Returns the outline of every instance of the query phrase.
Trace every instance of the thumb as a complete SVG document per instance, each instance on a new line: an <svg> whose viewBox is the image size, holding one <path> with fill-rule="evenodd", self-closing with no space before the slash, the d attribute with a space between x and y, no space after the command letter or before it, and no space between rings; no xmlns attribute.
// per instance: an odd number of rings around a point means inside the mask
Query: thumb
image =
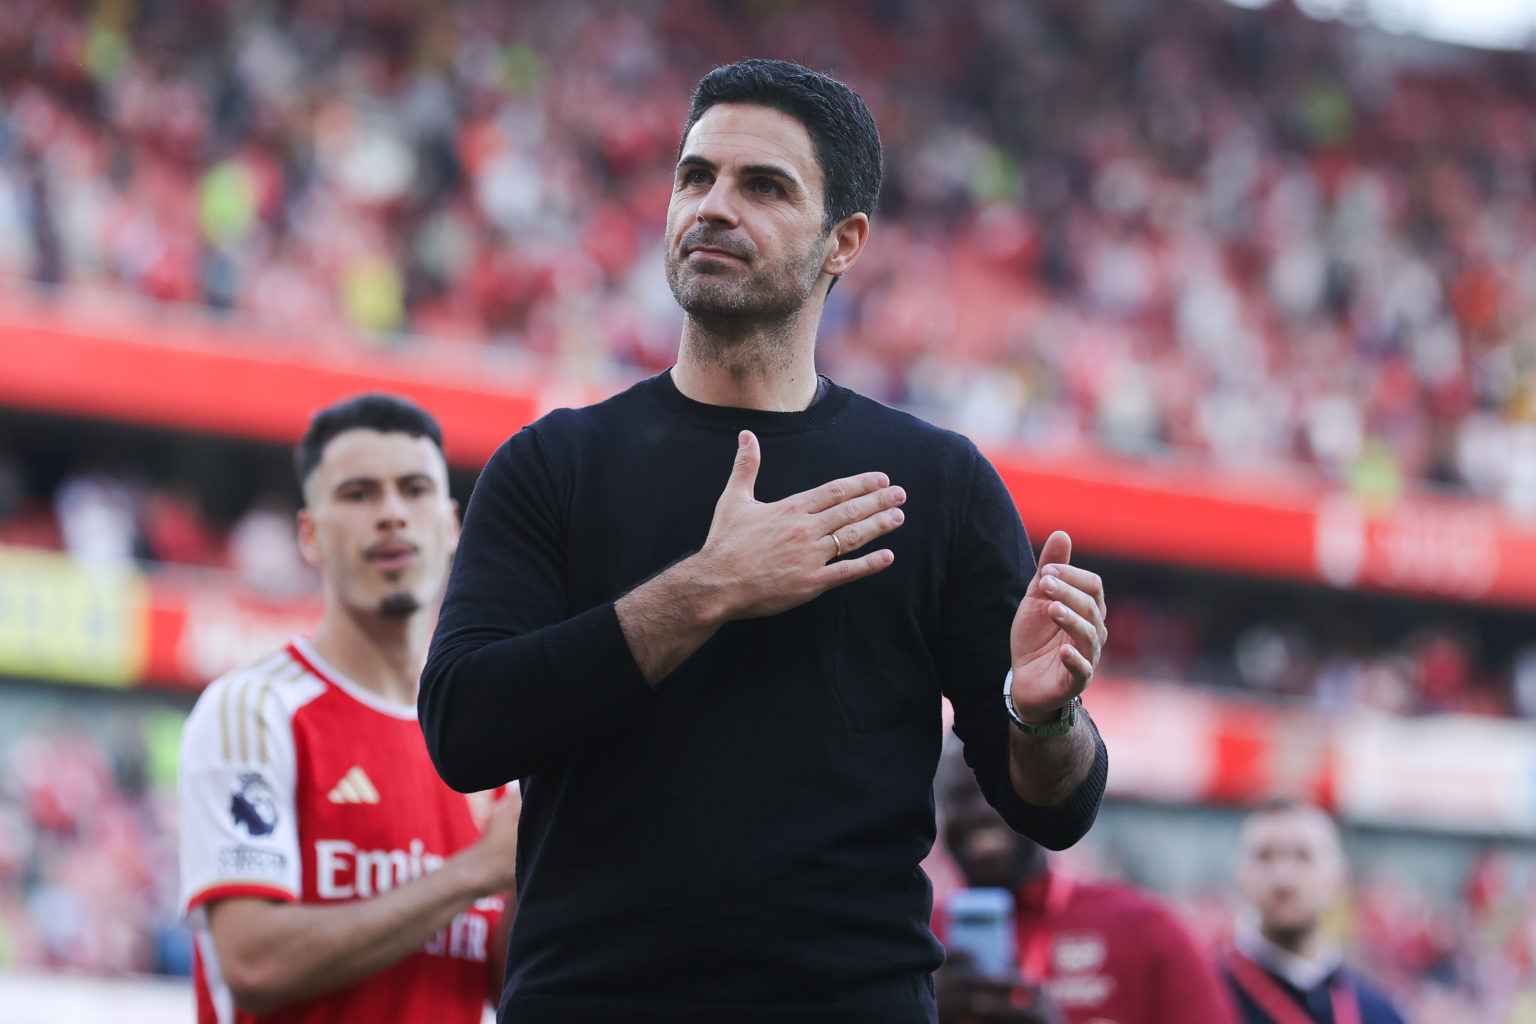
<svg viewBox="0 0 1536 1024"><path fill-rule="evenodd" d="M1058 530L1051 533L1042 547L1038 561L1036 577L1040 576L1040 572L1047 564L1070 564L1072 545L1070 536L1064 531Z"/></svg>
<svg viewBox="0 0 1536 1024"><path fill-rule="evenodd" d="M742 431L739 436L739 444L731 473L726 485L725 492L747 500L754 500L754 490L761 457L759 443L752 431Z"/></svg>

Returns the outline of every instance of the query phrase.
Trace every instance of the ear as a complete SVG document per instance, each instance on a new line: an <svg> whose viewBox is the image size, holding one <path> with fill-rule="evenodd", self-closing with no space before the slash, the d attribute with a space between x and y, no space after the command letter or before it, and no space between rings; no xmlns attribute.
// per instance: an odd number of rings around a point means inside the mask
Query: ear
<svg viewBox="0 0 1536 1024"><path fill-rule="evenodd" d="M317 569L321 567L321 553L317 535L316 525L308 508L304 507L299 509L296 515L297 535L299 551L305 562L312 567Z"/></svg>
<svg viewBox="0 0 1536 1024"><path fill-rule="evenodd" d="M869 218L864 212L856 212L837 224L830 233L821 271L833 277L841 276L855 264L863 250L869 234Z"/></svg>

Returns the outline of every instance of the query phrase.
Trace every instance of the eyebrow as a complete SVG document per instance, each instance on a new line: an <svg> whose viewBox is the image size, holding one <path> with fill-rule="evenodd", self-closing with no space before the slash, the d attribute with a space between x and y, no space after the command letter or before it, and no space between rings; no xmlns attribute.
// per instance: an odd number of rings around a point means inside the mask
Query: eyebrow
<svg viewBox="0 0 1536 1024"><path fill-rule="evenodd" d="M765 176L781 179L797 190L803 191L805 187L803 183L792 171L779 165L767 164L744 165L740 170L742 176ZM700 167L713 173L718 173L718 165L704 157L693 154L686 154L678 161L677 168L690 167Z"/></svg>
<svg viewBox="0 0 1536 1024"><path fill-rule="evenodd" d="M333 491L340 491L349 487L358 486L374 487L380 485L380 478L369 476L354 476L338 482L334 487ZM409 472L395 478L397 483L401 483L419 480L424 480L430 483L436 483L430 473L418 470Z"/></svg>

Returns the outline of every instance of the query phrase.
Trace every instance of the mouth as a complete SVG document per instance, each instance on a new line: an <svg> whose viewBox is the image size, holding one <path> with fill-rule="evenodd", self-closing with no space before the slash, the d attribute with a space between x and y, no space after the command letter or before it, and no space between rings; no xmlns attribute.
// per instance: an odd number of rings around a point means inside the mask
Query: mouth
<svg viewBox="0 0 1536 1024"><path fill-rule="evenodd" d="M385 572L394 572L405 568L414 560L419 552L417 547L413 544L395 541L374 545L365 552L365 559L371 564Z"/></svg>
<svg viewBox="0 0 1536 1024"><path fill-rule="evenodd" d="M708 246L697 246L689 249L688 256L700 256L705 258L735 261L745 263L745 258L733 252L720 248Z"/></svg>

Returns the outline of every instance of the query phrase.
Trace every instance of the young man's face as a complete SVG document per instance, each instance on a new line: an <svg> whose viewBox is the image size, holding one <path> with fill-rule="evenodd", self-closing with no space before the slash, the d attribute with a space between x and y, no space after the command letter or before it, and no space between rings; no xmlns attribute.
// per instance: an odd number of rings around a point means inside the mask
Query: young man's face
<svg viewBox="0 0 1536 1024"><path fill-rule="evenodd" d="M1305 807L1254 815L1245 824L1242 832L1240 881L1244 894L1259 914L1265 933L1272 938L1306 933L1317 927L1322 916L1340 895L1343 882L1343 858L1334 826L1320 811Z"/></svg>
<svg viewBox="0 0 1536 1024"><path fill-rule="evenodd" d="M818 284L829 253L828 231L823 230L823 177L809 133L797 119L774 109L749 104L719 104L708 109L689 131L675 175L666 228L666 266L669 283L679 304L695 319L720 325L781 321L800 309Z"/></svg>
<svg viewBox="0 0 1536 1024"><path fill-rule="evenodd" d="M355 614L402 618L432 607L441 596L458 536L457 509L448 492L445 461L435 444L427 438L360 428L341 432L324 447L319 464L305 483L306 507L299 513L299 537L302 556L321 571L328 601L338 601L344 609Z"/></svg>

